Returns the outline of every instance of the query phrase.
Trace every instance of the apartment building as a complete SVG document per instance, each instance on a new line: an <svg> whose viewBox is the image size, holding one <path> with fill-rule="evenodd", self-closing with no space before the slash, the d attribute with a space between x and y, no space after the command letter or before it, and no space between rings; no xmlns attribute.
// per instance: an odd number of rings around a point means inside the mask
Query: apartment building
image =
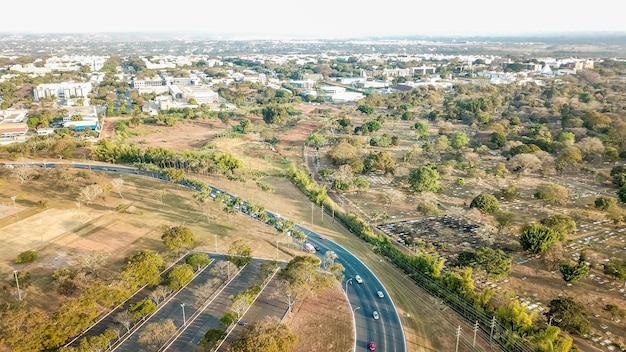
<svg viewBox="0 0 626 352"><path fill-rule="evenodd" d="M78 83L62 82L64 83L52 84L40 84L33 90L34 100L39 101L47 98L54 97L60 99L81 98L87 98L89 93L92 91L92 87L91 83Z"/></svg>

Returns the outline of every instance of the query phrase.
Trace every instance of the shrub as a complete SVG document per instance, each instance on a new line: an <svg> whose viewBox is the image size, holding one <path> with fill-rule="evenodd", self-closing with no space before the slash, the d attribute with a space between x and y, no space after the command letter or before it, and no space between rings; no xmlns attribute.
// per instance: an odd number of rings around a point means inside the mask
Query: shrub
<svg viewBox="0 0 626 352"><path fill-rule="evenodd" d="M32 262L37 259L38 255L36 251L32 250L28 250L19 254L15 260L15 263L19 264L22 263L28 263Z"/></svg>

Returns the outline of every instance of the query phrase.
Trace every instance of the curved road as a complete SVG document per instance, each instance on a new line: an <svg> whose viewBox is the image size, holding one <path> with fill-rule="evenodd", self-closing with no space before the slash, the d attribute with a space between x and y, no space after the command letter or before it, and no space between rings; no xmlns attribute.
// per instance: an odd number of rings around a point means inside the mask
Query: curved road
<svg viewBox="0 0 626 352"><path fill-rule="evenodd" d="M333 250L337 256L336 262L341 263L345 269L344 274L346 278L342 284L344 291L347 287L347 295L354 314L356 335L355 352L366 352L371 341L375 342L377 351L394 352L401 352L406 351L406 342L400 318L396 308L383 285L368 267L349 251L319 234L299 225L294 225L308 236L306 241L321 249L317 254L322 258L327 250ZM132 174L167 180L157 172L145 171L132 167L84 163L35 162L28 164L23 164L47 168L53 168L57 165L71 165L75 168L91 170ZM210 185L212 194L220 192L232 197L229 193ZM373 311L377 311L381 319L375 320L372 315ZM357 283L354 278L358 274L363 280L362 284ZM278 215L267 211L269 217L281 217ZM383 298L378 297L377 291L381 291L385 294ZM194 188L186 184L181 185L194 189Z"/></svg>

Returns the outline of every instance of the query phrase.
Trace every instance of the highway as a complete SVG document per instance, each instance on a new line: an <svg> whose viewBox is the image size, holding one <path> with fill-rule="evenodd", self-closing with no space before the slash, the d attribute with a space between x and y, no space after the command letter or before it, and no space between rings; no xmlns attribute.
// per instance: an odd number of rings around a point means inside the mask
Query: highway
<svg viewBox="0 0 626 352"><path fill-rule="evenodd" d="M344 248L323 236L320 240L320 235L301 226L295 225L308 236L306 241L321 249L317 254L322 258L328 250L334 251L337 256L336 262L341 263L345 267L344 275L346 279L342 283L345 291L347 287L347 295L354 314L356 330L356 336L355 351L369 351L368 344L373 340L376 344L376 351L395 352L402 352L406 351L405 339L402 325L396 308L387 291L373 272L355 256ZM373 311L378 311L380 318L376 321L372 315ZM358 274L363 280L362 284L357 283L354 278ZM385 294L383 298L378 297L377 291L381 291Z"/></svg>
<svg viewBox="0 0 626 352"><path fill-rule="evenodd" d="M338 256L336 261L342 264L345 269L344 275L346 279L342 284L343 288L347 290L348 299L354 313L355 325L355 352L368 351L368 344L372 341L376 342L376 351L395 352L406 352L406 342L400 318L396 308L386 289L370 269L354 255L339 245L324 236L299 225L294 225L307 236L307 241L322 249L316 254L322 258L327 250L333 250ZM99 171L133 174L164 180L166 179L156 172L146 171L131 167L85 163L66 163L53 162L49 163L32 163L27 165L50 168L60 165L71 165L75 168ZM204 323L197 327L193 335L184 337L188 341L197 341L208 329L216 327L215 316L208 322ZM232 198L233 196L222 190L211 186L213 195L218 192L223 193ZM354 278L357 274L363 278L363 284L358 284ZM371 316L374 309L379 313L380 319L376 320ZM173 344L171 350L182 350L178 344ZM268 217L281 217L267 210ZM380 289L384 294L384 298L379 298L377 293ZM182 185L193 189L194 188L184 184Z"/></svg>

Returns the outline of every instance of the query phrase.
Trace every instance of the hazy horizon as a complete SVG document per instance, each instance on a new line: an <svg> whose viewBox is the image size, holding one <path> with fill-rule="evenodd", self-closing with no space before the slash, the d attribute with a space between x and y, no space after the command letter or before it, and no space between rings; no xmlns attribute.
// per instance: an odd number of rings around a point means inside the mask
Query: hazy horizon
<svg viewBox="0 0 626 352"><path fill-rule="evenodd" d="M607 0L596 1L590 6L573 6L570 1L558 0L548 3L538 0L529 0L519 5L505 5L495 0L478 0L472 3L456 0L447 1L444 8L439 2L419 3L391 0L378 4L344 1L319 0L314 3L295 5L285 0L255 1L240 1L235 7L223 2L212 3L180 2L175 6L111 0L94 10L86 8L85 3L77 0L69 0L63 3L34 0L26 11L19 2L9 2L3 6L3 19L0 23L0 33L20 34L123 33L165 33L198 34L228 37L330 39L377 37L494 37L557 35L592 33L626 33L626 23L622 20L620 11L608 11L615 6Z"/></svg>

